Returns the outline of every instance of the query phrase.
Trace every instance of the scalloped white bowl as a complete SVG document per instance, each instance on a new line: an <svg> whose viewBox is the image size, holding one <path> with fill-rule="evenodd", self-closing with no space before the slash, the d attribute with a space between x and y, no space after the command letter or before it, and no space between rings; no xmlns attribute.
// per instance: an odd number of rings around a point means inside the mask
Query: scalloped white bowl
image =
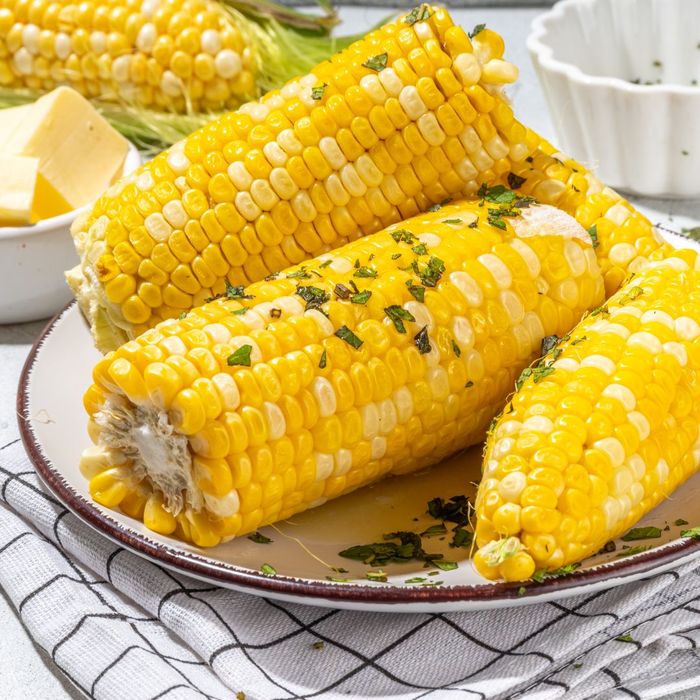
<svg viewBox="0 0 700 700"><path fill-rule="evenodd" d="M26 226L12 227L0 227L0 324L27 322L52 316L66 304L72 296L64 277L64 272L77 264L78 258L70 233L70 227L77 216L88 209L89 205L79 209ZM141 164L141 158L137 149L130 143L122 174L129 174Z"/></svg>
<svg viewBox="0 0 700 700"><path fill-rule="evenodd" d="M700 85L700 0L564 0L533 21L528 47L550 109L559 147L594 168L601 179L612 187L643 195L688 198L700 196L700 88L693 81Z"/></svg>

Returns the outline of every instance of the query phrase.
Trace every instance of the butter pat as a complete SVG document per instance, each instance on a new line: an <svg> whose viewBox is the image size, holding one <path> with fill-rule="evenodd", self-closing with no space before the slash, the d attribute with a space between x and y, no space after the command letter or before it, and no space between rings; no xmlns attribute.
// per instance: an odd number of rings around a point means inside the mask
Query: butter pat
<svg viewBox="0 0 700 700"><path fill-rule="evenodd" d="M2 173L2 183L0 187L0 226L26 225L30 222L32 206L39 167L39 158L2 154L0 152L0 173Z"/></svg>
<svg viewBox="0 0 700 700"><path fill-rule="evenodd" d="M37 189L32 220L39 220L74 210L93 201L121 176L129 143L108 124L86 99L70 88L60 87L39 99L28 108L0 140L0 152L37 158L39 162Z"/></svg>
<svg viewBox="0 0 700 700"><path fill-rule="evenodd" d="M32 105L25 105L12 108L0 109L0 153L15 152L10 150L11 139L14 132L19 125L22 119L25 118Z"/></svg>

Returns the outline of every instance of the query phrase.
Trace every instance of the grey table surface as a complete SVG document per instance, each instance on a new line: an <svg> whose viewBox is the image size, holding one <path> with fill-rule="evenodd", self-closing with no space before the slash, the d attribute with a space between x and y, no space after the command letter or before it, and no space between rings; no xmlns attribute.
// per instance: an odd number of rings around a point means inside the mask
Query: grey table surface
<svg viewBox="0 0 700 700"><path fill-rule="evenodd" d="M15 610L0 590L0 699L5 700L23 700L27 699L58 700L83 697L59 672L47 654L33 643ZM503 0L485 0L481 5L491 5L452 11L456 21L467 27L483 22L501 33L505 38L509 58L521 68L521 80L511 91L516 111L521 120L548 138L554 138L551 122L525 47L525 40L530 22L542 9L522 6L506 8L492 5L520 4ZM18 325L0 326L0 445L16 436L15 396L18 378L27 353L44 326L44 321ZM676 229L682 226L700 223L700 202L647 200L634 200L654 221ZM372 25L386 15L386 8L341 7L340 14L343 23L339 30L354 33ZM682 693L673 696L673 700L691 700L695 695ZM466 0L469 5L477 0Z"/></svg>

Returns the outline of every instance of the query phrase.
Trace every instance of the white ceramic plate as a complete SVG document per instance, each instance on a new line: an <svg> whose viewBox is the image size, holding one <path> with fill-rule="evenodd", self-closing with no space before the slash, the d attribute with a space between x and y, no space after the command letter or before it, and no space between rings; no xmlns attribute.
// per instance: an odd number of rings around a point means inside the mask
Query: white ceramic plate
<svg viewBox="0 0 700 700"><path fill-rule="evenodd" d="M262 545L245 538L205 550L153 533L129 517L103 508L90 500L86 482L78 470L80 452L89 442L81 396L90 382L90 370L99 356L76 304L71 304L52 320L30 354L21 377L18 398L18 413L25 446L46 484L69 509L115 542L167 567L210 582L259 595L308 604L353 609L402 612L473 610L541 602L616 586L680 564L700 555L700 542L679 538L680 526L674 524L679 518L693 525L700 524L700 473L690 480L639 524L658 526L663 532L661 538L630 544L651 546L647 551L631 556L620 556L627 544L617 541L615 551L587 559L576 573L522 586L484 581L472 568L468 549L449 548L448 539L427 539L426 551L443 553L446 559L458 561L458 568L432 575L417 562L386 566L387 583L370 583L364 578L370 566L340 557L338 552L352 545L381 541L383 533L401 530L422 531L437 522L425 514L428 499L463 494L472 496L479 476L481 448L471 449L428 471L387 480L260 531L274 542ZM271 576L260 573L263 564L271 564L277 573ZM330 582L328 576L352 579L347 583ZM333 572L332 567L348 569L347 573ZM424 582L406 583L420 577Z"/></svg>

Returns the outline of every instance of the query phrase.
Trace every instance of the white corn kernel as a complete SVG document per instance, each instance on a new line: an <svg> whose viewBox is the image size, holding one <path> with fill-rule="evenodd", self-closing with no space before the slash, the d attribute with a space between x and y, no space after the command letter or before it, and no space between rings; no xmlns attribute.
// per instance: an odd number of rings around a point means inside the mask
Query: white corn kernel
<svg viewBox="0 0 700 700"><path fill-rule="evenodd" d="M239 74L242 69L242 63L240 55L231 49L224 49L219 51L214 60L216 73L221 77L228 80Z"/></svg>
<svg viewBox="0 0 700 700"><path fill-rule="evenodd" d="M319 409L319 416L326 417L333 415L337 409L337 401L335 391L329 380L324 377L316 377L313 381L311 387L311 391L317 401Z"/></svg>

